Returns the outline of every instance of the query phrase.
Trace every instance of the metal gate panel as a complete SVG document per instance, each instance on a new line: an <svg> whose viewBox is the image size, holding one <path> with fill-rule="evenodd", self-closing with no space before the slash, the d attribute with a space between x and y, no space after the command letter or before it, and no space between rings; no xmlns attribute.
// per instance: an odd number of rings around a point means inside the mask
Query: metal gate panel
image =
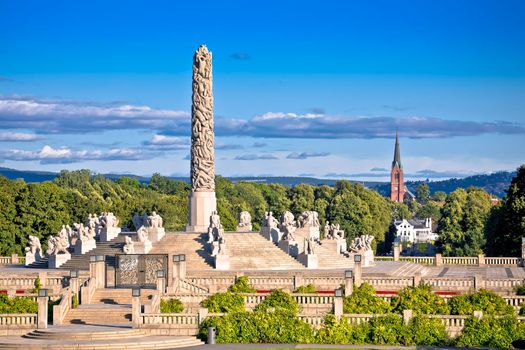
<svg viewBox="0 0 525 350"><path fill-rule="evenodd" d="M167 262L168 256L160 254L120 254L115 256L115 288L156 288L157 271L162 270L164 271L164 276L167 276Z"/></svg>

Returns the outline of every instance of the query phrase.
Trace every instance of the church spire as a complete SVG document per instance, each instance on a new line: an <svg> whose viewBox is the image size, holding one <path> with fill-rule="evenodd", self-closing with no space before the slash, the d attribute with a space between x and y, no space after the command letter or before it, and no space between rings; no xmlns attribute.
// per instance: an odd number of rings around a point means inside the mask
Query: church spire
<svg viewBox="0 0 525 350"><path fill-rule="evenodd" d="M397 166L398 168L402 168L400 153L400 149L398 137L398 132L396 128L396 137L394 155L394 159L392 164L392 168L393 167Z"/></svg>

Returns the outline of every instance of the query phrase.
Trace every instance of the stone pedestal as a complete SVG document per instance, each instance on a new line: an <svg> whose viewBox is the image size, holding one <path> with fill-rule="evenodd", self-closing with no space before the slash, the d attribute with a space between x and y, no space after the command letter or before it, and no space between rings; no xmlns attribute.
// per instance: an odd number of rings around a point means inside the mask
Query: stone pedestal
<svg viewBox="0 0 525 350"><path fill-rule="evenodd" d="M276 228L266 227L261 227L261 235L270 241L271 241L275 244L279 244L278 243L281 239L284 233L280 231Z"/></svg>
<svg viewBox="0 0 525 350"><path fill-rule="evenodd" d="M148 233L148 239L153 243L155 243L161 240L165 235L165 229L162 227L154 227L156 228L151 227L147 229Z"/></svg>
<svg viewBox="0 0 525 350"><path fill-rule="evenodd" d="M208 227L210 222L210 217L213 211L216 211L216 199L215 192L194 192L192 191L190 195L189 202L189 223L186 227L186 232L207 232Z"/></svg>
<svg viewBox="0 0 525 350"><path fill-rule="evenodd" d="M361 264L363 267L367 267L372 266L375 264L375 259L374 254L372 250L368 250L368 251L358 253L350 253L350 257L351 261L354 261L354 257L356 254L360 254L361 256Z"/></svg>
<svg viewBox="0 0 525 350"><path fill-rule="evenodd" d="M100 232L100 241L103 242L107 242L112 240L118 236L121 231L121 228L115 227L103 227Z"/></svg>
<svg viewBox="0 0 525 350"><path fill-rule="evenodd" d="M71 259L71 255L70 253L67 253L63 254L52 254L49 256L48 263L48 268L52 268L54 269L58 268L66 262Z"/></svg>
<svg viewBox="0 0 525 350"><path fill-rule="evenodd" d="M301 237L309 239L320 240L320 227L306 226L307 227L297 228L294 234Z"/></svg>
<svg viewBox="0 0 525 350"><path fill-rule="evenodd" d="M293 257L298 257L299 253L298 241L279 240L278 247L286 253L292 256Z"/></svg>
<svg viewBox="0 0 525 350"><path fill-rule="evenodd" d="M236 229L237 232L251 232L252 230L252 225L250 224L246 226L237 226Z"/></svg>
<svg viewBox="0 0 525 350"><path fill-rule="evenodd" d="M148 240L147 240L143 242L134 242L134 250L135 254L148 254L148 253L152 248L152 242Z"/></svg>
<svg viewBox="0 0 525 350"><path fill-rule="evenodd" d="M40 329L46 329L48 325L48 303L49 297L45 296L46 297L37 297L38 310L37 319L37 328Z"/></svg>
<svg viewBox="0 0 525 350"><path fill-rule="evenodd" d="M230 268L230 257L227 255L223 254L219 254L215 256L215 269L220 270L229 270Z"/></svg>
<svg viewBox="0 0 525 350"><path fill-rule="evenodd" d="M306 254L302 253L298 255L298 258L299 262L306 266L307 268L312 269L317 269L319 265L319 262L317 254Z"/></svg>
<svg viewBox="0 0 525 350"><path fill-rule="evenodd" d="M79 239L77 241L75 245L74 252L75 255L79 255L84 254L90 251L95 248L96 248L96 242L94 239L83 241Z"/></svg>
<svg viewBox="0 0 525 350"><path fill-rule="evenodd" d="M336 254L340 254L346 252L347 250L347 244L345 239L325 239L320 242L322 246L327 248L332 252Z"/></svg>
<svg viewBox="0 0 525 350"><path fill-rule="evenodd" d="M25 259L25 265L27 266L35 262L37 262L41 260L41 257L39 251L38 253L38 250L36 254L32 254L31 252L26 252Z"/></svg>

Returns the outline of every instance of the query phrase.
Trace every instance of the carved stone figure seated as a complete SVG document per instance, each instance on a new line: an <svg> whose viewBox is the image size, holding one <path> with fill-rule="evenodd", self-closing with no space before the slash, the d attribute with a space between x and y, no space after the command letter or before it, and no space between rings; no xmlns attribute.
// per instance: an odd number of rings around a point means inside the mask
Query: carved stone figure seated
<svg viewBox="0 0 525 350"><path fill-rule="evenodd" d="M245 232L249 232L252 231L251 217L250 213L246 211L242 211L238 216L238 220L237 231Z"/></svg>

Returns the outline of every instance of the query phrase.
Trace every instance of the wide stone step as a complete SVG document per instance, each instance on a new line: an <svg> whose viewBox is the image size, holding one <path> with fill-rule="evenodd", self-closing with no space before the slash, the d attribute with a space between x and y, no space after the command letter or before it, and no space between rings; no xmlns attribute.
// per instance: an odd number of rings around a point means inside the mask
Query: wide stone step
<svg viewBox="0 0 525 350"><path fill-rule="evenodd" d="M81 324L96 324L100 325L107 324L127 324L131 322L131 314L132 312L131 305L100 305L91 304L87 305L80 305L78 308L69 310L64 319L64 323Z"/></svg>
<svg viewBox="0 0 525 350"><path fill-rule="evenodd" d="M170 349L202 345L201 341L194 337L188 336L150 336L146 335L136 336L139 331L122 328L108 327L102 327L96 330L89 326L63 326L62 328L50 329L45 335L52 338L36 337L37 338L24 337L5 337L0 340L0 349L58 349L62 350L77 349ZM81 329L78 327L89 327L85 329Z"/></svg>
<svg viewBox="0 0 525 350"><path fill-rule="evenodd" d="M23 336L25 338L36 339L59 340L102 340L143 337L147 334L143 330L130 328L118 328L115 330L104 330L108 327L98 327L94 326L81 331L75 331L75 329L69 330L62 328L52 328L35 330Z"/></svg>

